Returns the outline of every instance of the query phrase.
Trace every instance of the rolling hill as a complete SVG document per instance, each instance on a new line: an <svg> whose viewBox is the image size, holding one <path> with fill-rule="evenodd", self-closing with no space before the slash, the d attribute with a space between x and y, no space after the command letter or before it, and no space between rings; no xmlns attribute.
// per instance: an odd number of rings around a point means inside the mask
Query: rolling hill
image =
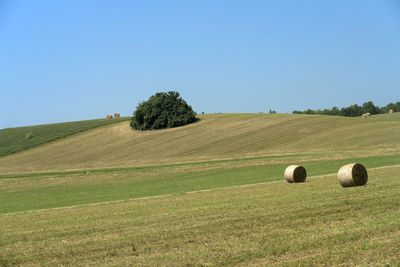
<svg viewBox="0 0 400 267"><path fill-rule="evenodd" d="M186 126L171 129L141 132L132 130L127 121L99 127L76 134L24 151L0 158L0 174L69 170L170 164L187 162L210 161L237 158L262 157L274 155L289 155L293 154L304 155L312 153L313 157L320 157L341 158L350 156L377 155L398 153L400 149L400 114L389 114L373 116L367 119L329 116L281 114L211 114L199 116L200 121Z"/></svg>
<svg viewBox="0 0 400 267"><path fill-rule="evenodd" d="M270 114L213 114L201 116L199 122L178 128L140 133L129 128L129 122L121 122L88 130L0 158L0 265L8 266L59 265L85 266L89 265L122 266L278 266L399 265L400 205L400 114L373 116L367 119L306 115ZM337 179L337 169L350 162L361 162L368 170L368 183L363 186L342 188ZM288 183L282 179L283 170L290 164L302 164L307 170L307 180L303 183Z"/></svg>
<svg viewBox="0 0 400 267"><path fill-rule="evenodd" d="M115 118L111 120L103 119L99 119L59 123L31 126L12 128L8 128L0 130L0 157L8 155L53 141L94 128L111 124L117 122L127 121L131 117L123 117L119 118Z"/></svg>

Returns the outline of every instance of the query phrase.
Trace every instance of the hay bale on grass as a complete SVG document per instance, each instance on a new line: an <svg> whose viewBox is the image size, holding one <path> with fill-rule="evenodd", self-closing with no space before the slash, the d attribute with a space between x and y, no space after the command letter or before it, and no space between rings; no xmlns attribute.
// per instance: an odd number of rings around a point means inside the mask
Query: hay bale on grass
<svg viewBox="0 0 400 267"><path fill-rule="evenodd" d="M341 167L338 172L338 178L340 182L340 184L344 187L359 186L364 185L367 183L368 177L367 171L365 167L362 165L358 163L352 163Z"/></svg>
<svg viewBox="0 0 400 267"><path fill-rule="evenodd" d="M284 178L290 183L304 182L306 179L306 171L304 167L297 165L289 165L285 170L284 174Z"/></svg>
<svg viewBox="0 0 400 267"><path fill-rule="evenodd" d="M389 110L390 115L392 112L393 114L393 109Z"/></svg>
<svg viewBox="0 0 400 267"><path fill-rule="evenodd" d="M118 113L114 113L114 118L119 118L120 116L120 114Z"/></svg>
<svg viewBox="0 0 400 267"><path fill-rule="evenodd" d="M106 115L106 119L112 119L113 118L112 115Z"/></svg>

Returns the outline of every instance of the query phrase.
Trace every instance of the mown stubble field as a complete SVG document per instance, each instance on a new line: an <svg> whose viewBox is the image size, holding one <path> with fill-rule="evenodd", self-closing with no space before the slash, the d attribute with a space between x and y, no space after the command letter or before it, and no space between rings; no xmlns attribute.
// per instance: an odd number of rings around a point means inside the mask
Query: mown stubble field
<svg viewBox="0 0 400 267"><path fill-rule="evenodd" d="M400 263L398 256L400 249L400 185L399 180L400 166L371 169L369 182L364 187L343 188L337 183L336 174L311 177L303 184L289 184L283 181L229 187L205 191L178 194L119 202L6 215L0 216L0 257L2 265L114 265L157 266L224 266L307 265L396 265Z"/></svg>
<svg viewBox="0 0 400 267"><path fill-rule="evenodd" d="M367 120L356 118L325 118L324 116L286 115L217 114L205 117L198 123L179 128L151 133L137 133L126 130L126 122L94 129L32 149L0 158L0 169L0 265L45 266L59 265L150 266L249 266L372 265L399 265L400 237L400 141L399 136L400 118L399 114L377 116ZM336 177L339 167L351 162L359 162L367 167L369 174L368 184L360 187L342 188ZM306 183L288 184L282 177L285 167L292 164L301 164L307 169L308 177ZM120 139L115 142L112 133L120 134ZM135 161L142 154L142 160Z"/></svg>

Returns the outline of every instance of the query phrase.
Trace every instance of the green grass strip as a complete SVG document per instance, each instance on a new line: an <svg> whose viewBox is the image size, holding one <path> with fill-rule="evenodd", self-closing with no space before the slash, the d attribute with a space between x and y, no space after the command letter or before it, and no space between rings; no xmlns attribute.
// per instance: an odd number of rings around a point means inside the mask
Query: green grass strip
<svg viewBox="0 0 400 267"><path fill-rule="evenodd" d="M116 173L94 173L55 177L50 176L2 179L2 183L0 187L0 214L15 212L70 206L143 197L171 194L178 194L192 191L209 189L281 180L285 169L288 163L279 164L244 165L232 166L221 166L217 168L183 169L185 170L171 169L159 172L128 171ZM400 155L390 155L388 156L380 156L334 160L324 160L313 162L303 162L302 164L307 170L309 176L336 173L341 166L351 162L359 162L369 168L394 165L400 163Z"/></svg>

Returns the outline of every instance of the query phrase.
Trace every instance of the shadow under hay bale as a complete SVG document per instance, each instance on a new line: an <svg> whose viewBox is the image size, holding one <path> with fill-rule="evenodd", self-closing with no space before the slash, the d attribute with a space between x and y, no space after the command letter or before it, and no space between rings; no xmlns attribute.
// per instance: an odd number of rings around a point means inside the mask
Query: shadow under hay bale
<svg viewBox="0 0 400 267"><path fill-rule="evenodd" d="M290 183L304 182L306 179L306 171L304 167L297 165L289 165L285 170L284 174L284 178Z"/></svg>
<svg viewBox="0 0 400 267"><path fill-rule="evenodd" d="M358 163L352 163L341 167L338 172L338 177L340 184L344 187L359 186L364 185L367 183L368 177L367 171L365 167L362 165Z"/></svg>

